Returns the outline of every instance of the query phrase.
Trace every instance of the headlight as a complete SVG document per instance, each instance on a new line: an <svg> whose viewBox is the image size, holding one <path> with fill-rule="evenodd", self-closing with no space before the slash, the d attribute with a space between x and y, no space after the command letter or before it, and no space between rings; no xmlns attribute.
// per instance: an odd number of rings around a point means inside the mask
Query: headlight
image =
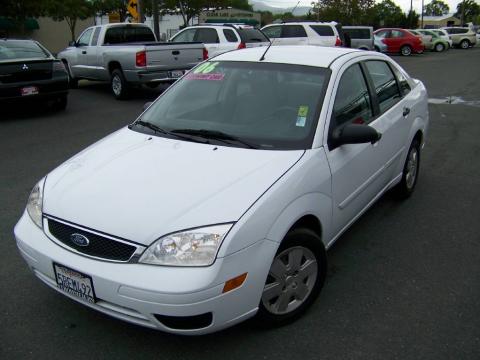
<svg viewBox="0 0 480 360"><path fill-rule="evenodd" d="M144 252L139 261L141 263L160 265L177 266L206 266L211 265L215 261L218 250L225 236L231 228L233 224L223 224L179 232L164 236L155 242Z"/></svg>
<svg viewBox="0 0 480 360"><path fill-rule="evenodd" d="M43 189L44 181L43 179L38 183L36 184L32 190L28 199L27 206L27 211L29 215L33 221L37 226L41 228L43 227L42 220L43 195Z"/></svg>

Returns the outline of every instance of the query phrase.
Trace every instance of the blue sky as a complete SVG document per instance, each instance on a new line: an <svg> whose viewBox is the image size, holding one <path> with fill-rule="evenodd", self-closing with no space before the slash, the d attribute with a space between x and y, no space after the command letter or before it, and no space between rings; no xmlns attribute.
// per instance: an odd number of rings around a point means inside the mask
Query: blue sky
<svg viewBox="0 0 480 360"><path fill-rule="evenodd" d="M259 0L271 6L286 8L292 8L297 4L298 0ZM410 9L410 0L394 0L399 6L406 11ZM450 11L454 12L458 3L461 2L458 0L444 0L450 7ZM422 1L420 0L413 0L413 9L420 13ZM307 0L300 0L300 6L310 6L311 1ZM425 5L427 4L432 0L424 0Z"/></svg>

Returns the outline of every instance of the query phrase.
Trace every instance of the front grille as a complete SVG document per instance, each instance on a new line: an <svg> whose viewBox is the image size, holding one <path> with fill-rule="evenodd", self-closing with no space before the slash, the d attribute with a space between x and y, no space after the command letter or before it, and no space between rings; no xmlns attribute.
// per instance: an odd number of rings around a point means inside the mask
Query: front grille
<svg viewBox="0 0 480 360"><path fill-rule="evenodd" d="M95 234L51 219L48 219L48 225L49 231L56 239L72 249L84 254L110 260L121 261L128 261L136 250L136 247ZM89 241L88 246L80 246L74 243L71 238L72 234L79 234L85 236Z"/></svg>

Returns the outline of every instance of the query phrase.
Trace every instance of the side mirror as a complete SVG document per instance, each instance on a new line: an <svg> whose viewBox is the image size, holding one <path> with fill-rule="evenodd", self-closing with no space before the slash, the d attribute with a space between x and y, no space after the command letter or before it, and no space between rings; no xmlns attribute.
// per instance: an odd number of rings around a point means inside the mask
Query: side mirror
<svg viewBox="0 0 480 360"><path fill-rule="evenodd" d="M76 47L77 45L76 41L72 41L74 40L70 41L69 40L68 46L71 47Z"/></svg>
<svg viewBox="0 0 480 360"><path fill-rule="evenodd" d="M144 104L143 107L143 111L144 111L149 107L151 107L149 106L153 103L152 102L148 102Z"/></svg>
<svg viewBox="0 0 480 360"><path fill-rule="evenodd" d="M353 124L348 124L334 130L332 134L333 145L336 147L346 144L354 144L367 143L369 142L373 144L380 140L382 135L376 131L373 127L367 125Z"/></svg>

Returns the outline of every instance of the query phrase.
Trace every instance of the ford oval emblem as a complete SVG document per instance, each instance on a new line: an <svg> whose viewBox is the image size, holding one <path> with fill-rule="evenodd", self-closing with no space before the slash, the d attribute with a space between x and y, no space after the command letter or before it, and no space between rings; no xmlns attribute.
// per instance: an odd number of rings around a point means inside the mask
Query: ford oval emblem
<svg viewBox="0 0 480 360"><path fill-rule="evenodd" d="M74 233L75 234L71 234L70 237L71 240L75 245L84 247L89 245L90 242L88 238L82 234Z"/></svg>

